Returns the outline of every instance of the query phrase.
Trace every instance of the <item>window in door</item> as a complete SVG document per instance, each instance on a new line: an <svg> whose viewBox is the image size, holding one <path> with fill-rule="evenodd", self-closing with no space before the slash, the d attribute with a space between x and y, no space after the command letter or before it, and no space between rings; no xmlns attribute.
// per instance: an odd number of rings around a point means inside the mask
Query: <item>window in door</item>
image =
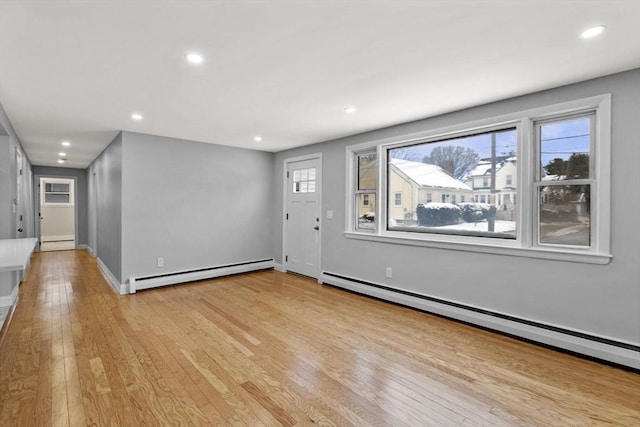
<svg viewBox="0 0 640 427"><path fill-rule="evenodd" d="M316 191L316 168L307 168L305 169L301 169L293 170L293 180L292 178L293 186L292 193L312 193Z"/></svg>

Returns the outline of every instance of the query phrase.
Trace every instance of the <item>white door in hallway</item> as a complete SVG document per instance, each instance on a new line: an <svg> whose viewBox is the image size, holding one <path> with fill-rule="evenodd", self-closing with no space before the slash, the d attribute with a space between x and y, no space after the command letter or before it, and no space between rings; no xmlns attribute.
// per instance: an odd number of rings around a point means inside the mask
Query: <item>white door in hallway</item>
<svg viewBox="0 0 640 427"><path fill-rule="evenodd" d="M75 249L75 196L74 179L40 177L40 251Z"/></svg>
<svg viewBox="0 0 640 427"><path fill-rule="evenodd" d="M290 271L314 278L319 277L320 243L321 161L320 156L298 161L287 161L285 217L285 268Z"/></svg>

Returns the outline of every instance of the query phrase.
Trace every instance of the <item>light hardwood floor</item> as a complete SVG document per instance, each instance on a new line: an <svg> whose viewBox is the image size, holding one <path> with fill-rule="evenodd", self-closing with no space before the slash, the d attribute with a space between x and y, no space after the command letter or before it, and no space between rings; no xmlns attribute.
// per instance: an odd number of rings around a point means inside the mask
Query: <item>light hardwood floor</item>
<svg viewBox="0 0 640 427"><path fill-rule="evenodd" d="M95 260L82 250L35 254L25 282L20 287L19 302L0 348L0 426L79 426L200 425L275 426L280 425L491 426L504 425L575 426L601 425L640 426L640 376L634 373L588 361L419 312L320 285L311 280L271 270L141 292L130 296L117 296L99 274Z"/></svg>

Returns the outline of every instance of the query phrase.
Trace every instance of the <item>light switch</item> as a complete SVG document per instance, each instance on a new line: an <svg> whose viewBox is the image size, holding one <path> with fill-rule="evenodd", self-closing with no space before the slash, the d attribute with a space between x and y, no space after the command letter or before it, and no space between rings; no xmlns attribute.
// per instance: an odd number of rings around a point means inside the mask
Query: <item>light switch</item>
<svg viewBox="0 0 640 427"><path fill-rule="evenodd" d="M333 219L334 215L333 216L333 211L331 210L327 210L326 213L326 218L329 219Z"/></svg>

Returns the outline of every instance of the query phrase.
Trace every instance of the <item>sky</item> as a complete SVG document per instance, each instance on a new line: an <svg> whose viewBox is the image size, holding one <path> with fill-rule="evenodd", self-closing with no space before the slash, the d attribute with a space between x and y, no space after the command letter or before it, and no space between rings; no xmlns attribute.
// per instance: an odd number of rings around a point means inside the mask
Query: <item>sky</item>
<svg viewBox="0 0 640 427"><path fill-rule="evenodd" d="M590 118L586 117L547 123L541 125L541 165L546 165L555 158L566 160L574 153L589 153L590 142L589 138L590 128ZM477 152L480 158L491 158L491 133L461 138L457 138L436 142L422 144L391 150L389 155L393 158L397 157L420 162L426 156L430 155L431 151L436 147L459 146L472 149ZM504 156L517 151L517 134L516 129L496 132L496 156ZM405 157L408 153L410 158Z"/></svg>
<svg viewBox="0 0 640 427"><path fill-rule="evenodd" d="M541 159L542 165L546 165L555 158L559 158L566 160L570 157L572 153L584 153L589 154L590 150L590 140L589 136L590 130L590 119L585 117L568 121L547 123L541 126Z"/></svg>
<svg viewBox="0 0 640 427"><path fill-rule="evenodd" d="M437 147L456 146L460 146L464 148L470 148L478 153L480 158L487 158L491 156L491 133L473 136L423 144L412 146L410 152L416 157L408 160L421 161L426 156L430 155L431 151ZM517 148L517 135L515 129L511 130L496 132L496 156L502 156L507 155L511 152L516 152ZM398 153L405 149L390 150L391 157L395 157L395 153Z"/></svg>

